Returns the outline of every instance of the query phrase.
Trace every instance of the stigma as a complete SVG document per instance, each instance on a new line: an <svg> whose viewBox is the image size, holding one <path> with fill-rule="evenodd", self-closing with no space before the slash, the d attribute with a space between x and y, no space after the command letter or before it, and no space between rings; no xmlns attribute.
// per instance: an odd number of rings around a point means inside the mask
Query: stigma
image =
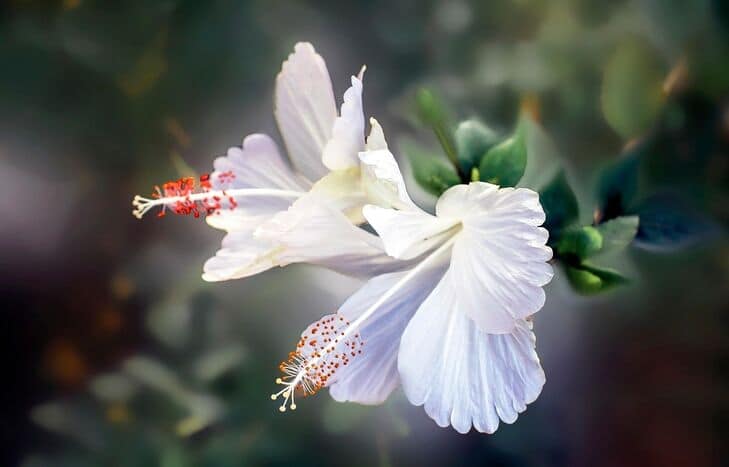
<svg viewBox="0 0 729 467"><path fill-rule="evenodd" d="M350 336L351 325L341 314L331 314L310 325L303 333L294 350L290 352L287 359L279 364L279 369L283 375L274 381L282 387L278 392L271 394L271 400L283 399L278 411L284 412L288 409L296 410L295 396L304 397L313 395L323 388L334 383L339 372L351 363L352 359L362 354L364 343L358 333Z"/></svg>
<svg viewBox="0 0 729 467"><path fill-rule="evenodd" d="M177 180L167 182L161 186L155 186L151 198L136 195L132 203L134 207L133 215L140 219L151 209L157 206L162 207L156 216L161 217L166 215L167 209L178 215L191 215L198 219L202 214L209 215L217 213L226 205L230 209L234 209L237 205L235 198L227 193L226 190L213 190L211 174L201 174L197 180L193 177L184 177ZM219 186L227 186L235 179L235 174L231 171L215 174Z"/></svg>
<svg viewBox="0 0 729 467"><path fill-rule="evenodd" d="M131 214L140 219L153 208L161 207L156 216L163 217L169 211L181 215L192 216L197 218L203 215L210 215L219 214L223 209L235 210L238 206L238 199L244 197L272 197L294 199L302 196L304 192L270 188L238 187L232 187L236 175L231 171L202 174L199 178L191 177L184 177L177 180L167 182L161 186L155 186L150 198L136 195L132 202L134 209Z"/></svg>

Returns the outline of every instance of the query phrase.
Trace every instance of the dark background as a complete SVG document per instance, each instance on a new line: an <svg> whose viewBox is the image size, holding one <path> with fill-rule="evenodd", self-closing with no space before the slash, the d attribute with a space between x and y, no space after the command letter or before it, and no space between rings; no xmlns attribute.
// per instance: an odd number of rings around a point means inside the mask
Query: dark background
<svg viewBox="0 0 729 467"><path fill-rule="evenodd" d="M132 196L189 171L210 171L213 158L255 131L276 134L272 113L273 79L297 40L311 41L327 61L339 97L350 75L366 62L365 111L382 122L391 142L417 135L409 123L413 90L424 84L440 92L458 117L479 116L499 131L509 130L520 107L528 106L546 128L576 179L583 219L590 220L595 203L594 178L635 139L653 133L671 149L651 173L673 186L722 228L726 227L729 53L729 9L720 1L597 0L441 1L128 1L122 2L13 0L0 5L0 282L3 304L2 465L46 466L411 465L567 465L706 466L726 463L729 392L729 250L724 234L679 251L657 252L633 247L616 261L634 280L631 285L600 297L576 296L560 273L549 287L547 305L536 317L538 345L548 379L542 395L513 426L503 425L495 435L461 434L439 428L398 392L385 406L373 408L336 404L325 393L301 403L297 413L280 415L268 399L279 362L307 323L336 307L358 283L314 268L297 266L230 283L205 285L199 277L202 262L218 248L221 234L187 217L137 220L130 215ZM224 409L192 433L180 431L179 421L207 404L189 394L216 400ZM657 131L658 122L675 110L678 124Z"/></svg>

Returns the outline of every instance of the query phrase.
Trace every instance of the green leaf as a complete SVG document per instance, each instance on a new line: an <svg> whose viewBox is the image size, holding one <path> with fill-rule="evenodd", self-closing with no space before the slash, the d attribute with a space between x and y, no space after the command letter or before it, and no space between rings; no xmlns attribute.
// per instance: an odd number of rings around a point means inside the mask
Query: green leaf
<svg viewBox="0 0 729 467"><path fill-rule="evenodd" d="M598 254L606 254L615 252L626 248L633 240L638 232L639 220L639 216L623 216L611 220L597 226L596 228L602 236L602 247Z"/></svg>
<svg viewBox="0 0 729 467"><path fill-rule="evenodd" d="M658 53L642 41L628 40L619 46L607 63L603 76L601 99L603 115L610 126L625 139L633 137L646 131L654 121L661 107L663 98L662 85L665 72L658 58Z"/></svg>
<svg viewBox="0 0 729 467"><path fill-rule="evenodd" d="M450 187L461 183L460 178L453 168L446 163L441 159L433 155L412 143L405 145L404 150L408 157L413 170L413 174L417 183L428 192L436 196L439 196Z"/></svg>
<svg viewBox="0 0 729 467"><path fill-rule="evenodd" d="M560 155L553 141L539 123L535 122L529 115L523 114L520 125L523 127L525 133L527 157L526 167L523 175L517 186L528 188L537 191L542 191L559 173L562 169L563 163L563 159Z"/></svg>
<svg viewBox="0 0 729 467"><path fill-rule="evenodd" d="M567 265L565 267L568 279L573 288L579 293L585 295L592 295L607 291L617 286L628 283L628 279L612 269L603 268L599 268L586 263L575 266Z"/></svg>
<svg viewBox="0 0 729 467"><path fill-rule="evenodd" d="M563 231L557 243L557 251L561 257L575 257L581 260L589 257L599 252L603 246L603 237L601 233L597 228L590 226L583 226L581 227L571 228Z"/></svg>
<svg viewBox="0 0 729 467"><path fill-rule="evenodd" d="M482 159L479 168L481 180L498 185L506 187L515 186L524 174L527 159L526 140L522 125L516 131L514 135L497 145L491 148Z"/></svg>
<svg viewBox="0 0 729 467"><path fill-rule="evenodd" d="M569 184L563 171L561 171L539 194L541 203L546 215L546 219L544 226L548 231L550 235L550 240L556 239L563 228L567 227L578 219L578 203L576 197Z"/></svg>
<svg viewBox="0 0 729 467"><path fill-rule="evenodd" d="M494 131L477 120L472 119L463 121L459 124L455 132L455 142L459 164L463 173L470 174L474 168L478 167L481 160L488 150L498 143L498 136Z"/></svg>

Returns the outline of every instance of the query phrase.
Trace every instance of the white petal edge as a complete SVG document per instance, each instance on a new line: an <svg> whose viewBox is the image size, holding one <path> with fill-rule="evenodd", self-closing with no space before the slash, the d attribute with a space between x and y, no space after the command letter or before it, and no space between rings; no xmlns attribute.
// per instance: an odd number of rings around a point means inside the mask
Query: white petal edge
<svg viewBox="0 0 729 467"><path fill-rule="evenodd" d="M215 256L207 260L204 265L202 278L206 281L213 282L244 278L260 273L277 265L273 257L278 248L268 241L257 239L253 236L253 229L229 232L223 240L222 248L216 252Z"/></svg>
<svg viewBox="0 0 729 467"><path fill-rule="evenodd" d="M357 167L359 163L357 154L365 148L364 127L364 118L362 102L362 80L352 75L351 80L351 87L345 91L341 108L340 116L336 118L332 130L332 136L326 144L322 154L322 163L330 170L345 170L353 167Z"/></svg>
<svg viewBox="0 0 729 467"><path fill-rule="evenodd" d="M277 77L274 101L274 111L276 119L290 157L295 167L311 181L316 181L328 172L321 159L323 150L332 135L332 129L337 116L336 103L328 70L325 62L310 43L300 42L295 45L294 51L283 64L281 71Z"/></svg>
<svg viewBox="0 0 729 467"><path fill-rule="evenodd" d="M398 356L398 368L405 394L413 405L423 405L427 414L441 427L451 426L460 433L467 433L472 427L480 432L494 433L500 422L513 423L528 404L536 400L545 382L545 376L535 349L535 338L529 322L520 319L510 334L488 334L478 329L470 318L458 308L454 291L441 282L420 307L404 331Z"/></svg>
<svg viewBox="0 0 729 467"><path fill-rule="evenodd" d="M383 150L387 150L388 148L383 129L379 123L375 118L371 117L369 121L370 123L371 129L366 141L366 150L369 151Z"/></svg>

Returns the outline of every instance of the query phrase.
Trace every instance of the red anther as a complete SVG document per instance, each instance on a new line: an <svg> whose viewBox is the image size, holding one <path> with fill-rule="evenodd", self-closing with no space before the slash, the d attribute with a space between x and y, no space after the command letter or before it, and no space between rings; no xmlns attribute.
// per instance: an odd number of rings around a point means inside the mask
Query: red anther
<svg viewBox="0 0 729 467"><path fill-rule="evenodd" d="M236 178L234 173L233 172L229 170L229 171L222 172L218 174L218 181L222 184L229 183Z"/></svg>
<svg viewBox="0 0 729 467"><path fill-rule="evenodd" d="M183 215L191 215L198 219L202 214L211 215L219 213L222 208L222 198L217 194L212 194L208 197L200 197L199 194L211 192L213 188L211 174L201 174L197 180L193 177L185 177L164 183L161 188L155 185L152 195L153 199L172 198L178 199L171 201L158 213L158 217L163 217L167 207L176 214ZM227 182L236 178L232 171L220 173L220 180ZM233 210L238 204L232 196L226 196L230 206ZM190 198L195 195L195 199Z"/></svg>
<svg viewBox="0 0 729 467"><path fill-rule="evenodd" d="M212 185L210 179L210 175L208 174L201 174L199 178L200 189L203 191L209 191L212 189Z"/></svg>

